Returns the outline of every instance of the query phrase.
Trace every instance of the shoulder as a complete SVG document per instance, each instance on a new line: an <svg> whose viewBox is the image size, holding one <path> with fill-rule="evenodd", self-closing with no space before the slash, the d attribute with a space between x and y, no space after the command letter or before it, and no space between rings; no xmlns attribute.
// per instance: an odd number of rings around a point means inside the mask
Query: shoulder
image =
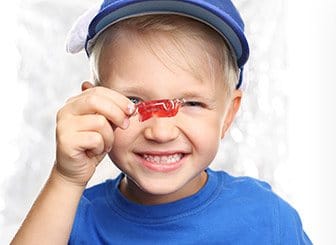
<svg viewBox="0 0 336 245"><path fill-rule="evenodd" d="M278 232L279 236L278 237L280 242L285 242L288 244L312 244L312 243L306 233L304 232L300 216L296 209L295 209L287 202L279 197L278 202L278 210L277 214L278 224Z"/></svg>
<svg viewBox="0 0 336 245"><path fill-rule="evenodd" d="M248 217L249 222L254 223L267 223L270 225L275 222L274 215L278 208L279 204L278 204L280 197L273 192L271 187L267 182L246 176L233 176L223 171L218 171L208 170L209 178L218 178L218 197L216 201L217 209L225 210L229 213L246 217Z"/></svg>
<svg viewBox="0 0 336 245"><path fill-rule="evenodd" d="M263 198L276 199L277 197L272 190L271 185L264 181L259 180L251 177L245 176L233 176L223 171L215 171L208 169L208 173L210 177L216 176L221 184L221 189L224 194L229 194L231 198L237 197L241 198L245 197L246 198L258 199L261 197Z"/></svg>
<svg viewBox="0 0 336 245"><path fill-rule="evenodd" d="M229 202L233 202L238 205L253 207L262 209L264 213L270 212L275 215L277 220L280 214L288 213L289 214L296 214L296 210L292 206L273 191L271 185L265 181L259 180L251 177L245 176L233 176L223 171L211 171L210 174L214 174L218 176L221 180L221 195L226 197L224 198Z"/></svg>
<svg viewBox="0 0 336 245"><path fill-rule="evenodd" d="M210 170L209 174L218 175L222 181L221 196L223 201L224 199L223 205L229 205L232 210L241 217L243 216L249 220L250 224L257 224L260 228L264 225L268 227L272 227L272 231L274 235L274 242L282 244L312 244L311 242L303 230L301 220L297 211L286 201L274 192L273 191L271 185L266 182L251 177L243 176L234 177L223 171L214 171Z"/></svg>

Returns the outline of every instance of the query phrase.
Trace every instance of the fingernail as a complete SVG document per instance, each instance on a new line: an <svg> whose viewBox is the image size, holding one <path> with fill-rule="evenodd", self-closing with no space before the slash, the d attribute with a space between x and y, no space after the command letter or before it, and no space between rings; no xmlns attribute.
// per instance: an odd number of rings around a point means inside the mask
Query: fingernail
<svg viewBox="0 0 336 245"><path fill-rule="evenodd" d="M129 119L127 117L123 122L122 128L125 129L127 129L130 123Z"/></svg>
<svg viewBox="0 0 336 245"><path fill-rule="evenodd" d="M132 115L134 113L135 109L135 104L134 103L130 103L130 105L129 103L127 107L129 115Z"/></svg>

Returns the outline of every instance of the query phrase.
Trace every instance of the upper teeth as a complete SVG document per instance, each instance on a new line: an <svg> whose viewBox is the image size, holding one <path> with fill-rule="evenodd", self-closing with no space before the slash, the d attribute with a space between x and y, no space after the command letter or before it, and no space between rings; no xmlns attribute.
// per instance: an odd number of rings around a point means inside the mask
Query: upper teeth
<svg viewBox="0 0 336 245"><path fill-rule="evenodd" d="M144 154L143 157L148 161L161 164L170 163L174 163L179 161L183 156L184 155L180 153L178 154L168 155L160 156L156 155L152 155Z"/></svg>

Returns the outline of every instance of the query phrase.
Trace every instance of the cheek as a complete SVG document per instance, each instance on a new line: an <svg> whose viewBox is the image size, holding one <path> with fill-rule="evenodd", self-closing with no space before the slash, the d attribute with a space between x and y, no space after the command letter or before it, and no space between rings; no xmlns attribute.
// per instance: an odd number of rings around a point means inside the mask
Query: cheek
<svg viewBox="0 0 336 245"><path fill-rule="evenodd" d="M188 127L184 128L184 132L189 139L195 147L199 152L206 152L217 151L218 146L221 139L221 119L213 114L209 113L209 114L200 118L189 118L188 120L184 121L184 125L188 125Z"/></svg>
<svg viewBox="0 0 336 245"><path fill-rule="evenodd" d="M185 116L183 124L186 125L193 130L193 132L202 136L206 135L206 133L210 133L211 135L215 135L220 131L222 119L219 114L215 111L209 111L206 113L198 114L194 114Z"/></svg>

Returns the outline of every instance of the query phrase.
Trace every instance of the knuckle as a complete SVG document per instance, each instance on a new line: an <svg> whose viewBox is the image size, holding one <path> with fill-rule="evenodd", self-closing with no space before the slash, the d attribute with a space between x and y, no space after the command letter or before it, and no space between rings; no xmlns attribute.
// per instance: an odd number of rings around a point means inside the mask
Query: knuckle
<svg viewBox="0 0 336 245"><path fill-rule="evenodd" d="M72 116L71 112L71 108L68 104L64 106L59 109L56 114L56 120L57 124L58 122L64 120L62 119L68 118L71 114Z"/></svg>
<svg viewBox="0 0 336 245"><path fill-rule="evenodd" d="M120 118L118 126L120 127L124 127L124 125L125 119L121 118Z"/></svg>
<svg viewBox="0 0 336 245"><path fill-rule="evenodd" d="M90 141L92 145L98 145L102 143L102 136L98 133L92 133L94 134L90 134L89 137L89 141Z"/></svg>
<svg viewBox="0 0 336 245"><path fill-rule="evenodd" d="M57 122L55 131L56 137L56 141L60 143L63 143L71 139L70 133L71 134L74 132L69 131L69 127L68 120L65 120L63 119Z"/></svg>
<svg viewBox="0 0 336 245"><path fill-rule="evenodd" d="M122 126L123 122L124 121L123 116L119 115L114 115L113 120L111 120L110 124L112 127L115 126Z"/></svg>
<svg viewBox="0 0 336 245"><path fill-rule="evenodd" d="M85 97L85 104L92 107L95 107L97 102L97 96L95 94L91 94Z"/></svg>
<svg viewBox="0 0 336 245"><path fill-rule="evenodd" d="M77 96L71 96L73 97L69 97L65 102L65 104L67 104L73 101L76 97Z"/></svg>
<svg viewBox="0 0 336 245"><path fill-rule="evenodd" d="M61 144L64 144L67 140L67 134L63 133L63 131L61 131L58 127L56 130L56 141Z"/></svg>
<svg viewBox="0 0 336 245"><path fill-rule="evenodd" d="M59 122L63 117L64 113L64 109L62 108L58 110L56 116L56 122Z"/></svg>
<svg viewBox="0 0 336 245"><path fill-rule="evenodd" d="M101 115L97 115L95 120L98 128L103 128L107 125L107 121L105 117Z"/></svg>
<svg viewBox="0 0 336 245"><path fill-rule="evenodd" d="M92 88L91 88L88 90L88 94L93 95L99 94L101 90L101 87L97 86L96 86Z"/></svg>
<svg viewBox="0 0 336 245"><path fill-rule="evenodd" d="M89 137L90 144L93 146L98 147L102 145L104 145L103 137L98 133L94 134L91 134Z"/></svg>

